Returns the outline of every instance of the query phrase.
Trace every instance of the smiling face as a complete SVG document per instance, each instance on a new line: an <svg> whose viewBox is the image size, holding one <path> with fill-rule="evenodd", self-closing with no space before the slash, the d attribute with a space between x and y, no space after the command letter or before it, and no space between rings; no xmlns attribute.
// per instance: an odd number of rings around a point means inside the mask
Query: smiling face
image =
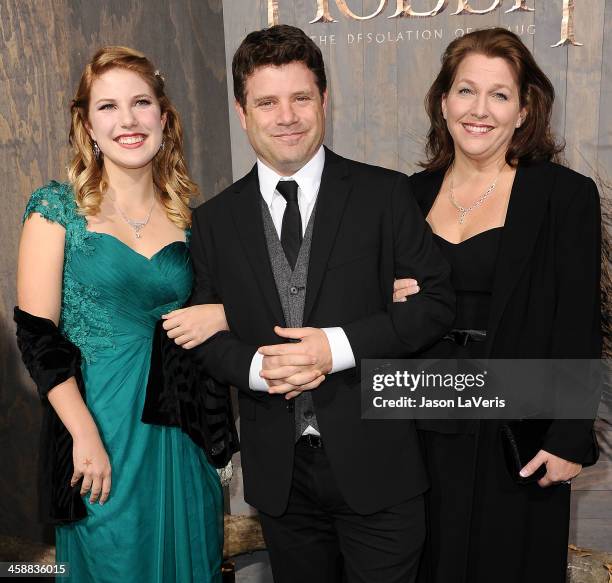
<svg viewBox="0 0 612 583"><path fill-rule="evenodd" d="M520 106L519 89L510 65L502 58L492 58L479 54L472 53L465 57L460 63L453 83L449 91L442 99L442 110L450 133L454 141L455 155L464 155L469 158L485 162L490 159L504 156L512 139L515 130L521 125L527 112Z"/></svg>
<svg viewBox="0 0 612 583"><path fill-rule="evenodd" d="M323 142L325 125L326 92L322 97L317 86L315 76L302 62L293 62L282 66L265 66L257 68L246 80L246 106L244 110L237 101L235 105L243 129L247 132L248 138L259 159L279 174L287 176L294 174L312 158Z"/></svg>
<svg viewBox="0 0 612 583"><path fill-rule="evenodd" d="M161 115L160 106L151 88L141 76L129 70L115 68L104 73L93 81L89 99L88 130L92 139L96 141L104 157L105 166L111 164L118 167L130 169L143 168L150 163L160 148L165 120L165 114Z"/></svg>

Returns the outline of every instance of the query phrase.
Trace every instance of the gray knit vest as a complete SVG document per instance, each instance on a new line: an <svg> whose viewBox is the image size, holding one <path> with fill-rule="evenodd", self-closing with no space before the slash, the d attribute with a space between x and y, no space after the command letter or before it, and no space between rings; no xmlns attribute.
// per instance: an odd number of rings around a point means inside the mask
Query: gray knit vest
<svg viewBox="0 0 612 583"><path fill-rule="evenodd" d="M287 327L302 327L303 319L309 260L316 204L311 214L303 239L294 270L292 271L286 257L267 205L262 198L261 206L266 240L273 273ZM306 391L294 399L295 427L295 440L299 439L309 425L319 432L318 424L310 391Z"/></svg>

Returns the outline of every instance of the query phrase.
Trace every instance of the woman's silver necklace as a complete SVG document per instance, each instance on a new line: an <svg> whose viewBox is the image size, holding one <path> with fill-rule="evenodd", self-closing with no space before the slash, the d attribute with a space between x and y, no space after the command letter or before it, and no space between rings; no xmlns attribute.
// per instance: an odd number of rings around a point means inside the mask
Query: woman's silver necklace
<svg viewBox="0 0 612 583"><path fill-rule="evenodd" d="M142 237L142 230L149 222L151 217L155 202L155 197L153 197L150 209L145 219L140 221L134 220L128 217L122 210L115 200L115 206L119 212L124 221L134 230L136 238L139 239Z"/></svg>
<svg viewBox="0 0 612 583"><path fill-rule="evenodd" d="M498 173L494 181L487 189L473 204L468 207L464 207L457 202L454 196L454 166L451 170L450 177L450 186L449 197L452 204L459 213L459 223L463 224L468 213L481 206L494 190L496 187L497 182L505 165L498 171Z"/></svg>

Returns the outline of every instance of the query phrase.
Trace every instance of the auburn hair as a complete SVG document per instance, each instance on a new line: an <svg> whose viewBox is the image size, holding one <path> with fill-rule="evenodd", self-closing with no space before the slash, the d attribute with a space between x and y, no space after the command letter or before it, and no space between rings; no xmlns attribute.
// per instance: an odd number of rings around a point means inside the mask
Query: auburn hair
<svg viewBox="0 0 612 583"><path fill-rule="evenodd" d="M430 121L430 127L427 138L426 149L427 160L420 165L431 171L449 168L454 158L454 143L442 113L442 99L450 90L462 61L470 54L479 54L493 58L497 57L505 60L513 72L518 88L520 107L527 109L527 115L523 123L515 131L506 153L506 162L513 167L519 162L527 163L539 160L555 160L564 147L564 143L557 143L552 134L550 124L554 99L554 89L551 82L538 65L530 52L517 35L504 28L497 27L473 31L452 41L443 53L441 68L426 96L425 105Z"/></svg>
<svg viewBox="0 0 612 583"><path fill-rule="evenodd" d="M199 190L188 174L183 149L183 130L179 115L164 91L164 79L144 54L132 48L120 46L107 46L98 50L83 71L75 96L71 103L71 122L69 141L75 154L68 168L68 176L73 188L78 208L82 215L94 215L99 212L103 194L108 186L103 179L103 154L98 161L93 152L93 140L87 130L91 89L94 80L110 70L116 68L131 71L141 76L150 87L160 106L161 114L167 116L163 134L163 146L155 156L152 162L153 181L165 207L168 218L180 228L188 228L191 223L190 199L199 195Z"/></svg>

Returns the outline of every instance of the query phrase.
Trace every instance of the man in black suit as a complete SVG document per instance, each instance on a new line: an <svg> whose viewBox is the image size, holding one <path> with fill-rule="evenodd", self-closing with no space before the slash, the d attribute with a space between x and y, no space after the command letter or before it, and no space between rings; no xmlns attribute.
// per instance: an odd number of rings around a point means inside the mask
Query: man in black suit
<svg viewBox="0 0 612 583"><path fill-rule="evenodd" d="M314 42L298 28L282 25L249 34L233 56L233 79L237 113L258 158L252 172L194 211L191 248L196 280L192 303L223 302L230 330L213 336L199 351L208 371L220 381L238 387L245 499L259 510L276 582L328 583L342 580L387 583L413 581L424 536L423 493L427 485L412 421L362 421L360 405L360 358L404 357L439 338L452 325L454 297L449 282L449 268L439 254L403 174L344 159L323 146L327 93L323 57ZM400 303L392 303L394 278L409 276L417 278L421 291Z"/></svg>

